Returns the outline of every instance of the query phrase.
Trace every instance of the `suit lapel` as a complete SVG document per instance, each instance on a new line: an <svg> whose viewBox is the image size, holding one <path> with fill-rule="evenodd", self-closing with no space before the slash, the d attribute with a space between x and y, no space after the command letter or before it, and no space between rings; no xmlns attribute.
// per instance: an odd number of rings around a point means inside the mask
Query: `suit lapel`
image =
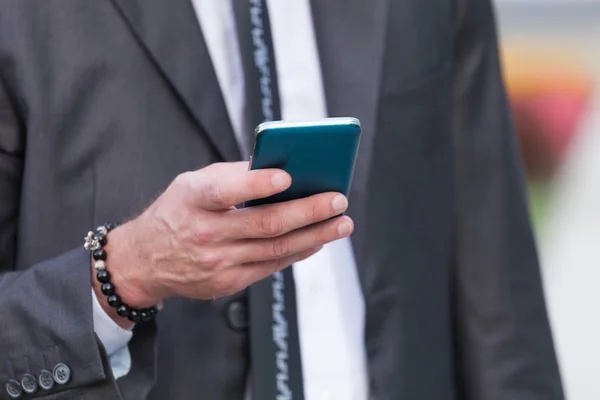
<svg viewBox="0 0 600 400"><path fill-rule="evenodd" d="M360 265L364 233L362 229L364 217L365 192L370 166L372 144L375 133L385 34L388 0L311 0L311 4L329 116L353 116L360 119L363 132L350 195L350 207L348 213L353 217L356 227L353 237L353 247Z"/></svg>
<svg viewBox="0 0 600 400"><path fill-rule="evenodd" d="M153 60L181 98L183 102L208 135L222 158L227 161L239 160L240 156L223 98L210 58L209 52L203 37L192 5L189 0L112 0L130 25L135 34L146 49Z"/></svg>
<svg viewBox="0 0 600 400"><path fill-rule="evenodd" d="M361 120L363 133L350 196L350 213L356 222L356 232L353 239L358 258L361 254L363 215L363 206L366 199L365 191L371 158L371 148L375 131L386 25L386 15L389 0L310 0L324 84L327 108L329 116L355 116ZM116 5L154 61L207 134L224 160L230 161L240 159L240 154L206 44L190 0L112 0Z"/></svg>

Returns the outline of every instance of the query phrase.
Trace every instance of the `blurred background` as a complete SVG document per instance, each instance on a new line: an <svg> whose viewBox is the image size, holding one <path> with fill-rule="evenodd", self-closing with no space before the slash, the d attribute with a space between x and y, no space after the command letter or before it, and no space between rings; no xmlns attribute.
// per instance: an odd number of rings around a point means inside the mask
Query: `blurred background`
<svg viewBox="0 0 600 400"><path fill-rule="evenodd" d="M542 263L542 270L548 306L567 396L569 400L600 400L600 272L600 0L496 0L504 74L513 111L528 182L531 210Z"/></svg>

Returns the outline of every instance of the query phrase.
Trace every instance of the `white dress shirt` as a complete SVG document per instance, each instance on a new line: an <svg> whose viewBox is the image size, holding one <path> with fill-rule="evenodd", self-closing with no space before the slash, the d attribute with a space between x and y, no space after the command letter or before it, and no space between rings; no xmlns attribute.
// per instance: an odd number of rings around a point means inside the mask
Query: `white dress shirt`
<svg viewBox="0 0 600 400"><path fill-rule="evenodd" d="M364 306L350 240L346 238L327 245L321 251L310 258L294 265L299 331L305 395L307 400L366 400L368 396L368 378L364 345ZM273 37L281 104L282 120L312 120L326 117L327 113L309 0L282 1L278 0L267 0ZM242 125L244 110L244 81L231 2L226 0L192 0L207 45L233 128L239 143L244 143ZM94 325L96 333L107 349L114 375L118 378L128 373L131 363L127 346L131 333L118 327L105 313L95 299L94 308Z"/></svg>

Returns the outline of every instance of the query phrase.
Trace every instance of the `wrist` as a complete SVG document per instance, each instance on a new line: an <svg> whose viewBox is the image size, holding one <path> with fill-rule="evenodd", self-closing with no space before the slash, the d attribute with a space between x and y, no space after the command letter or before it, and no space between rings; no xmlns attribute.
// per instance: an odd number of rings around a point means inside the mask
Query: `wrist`
<svg viewBox="0 0 600 400"><path fill-rule="evenodd" d="M116 229L108 224L99 228L94 235L91 231L86 239L86 248L92 251L91 263L92 267L92 287L105 313L124 329L132 326L131 322L147 322L152 320L158 311L157 305L161 298L151 294L159 291L153 291L149 284L154 281L150 275L141 270L140 266L144 264L141 257L136 257L136 247L129 245L135 243L134 229L128 224Z"/></svg>
<svg viewBox="0 0 600 400"><path fill-rule="evenodd" d="M135 324L127 318L119 316L115 308L109 306L106 300L106 296L101 292L101 284L95 277L96 272L92 265L92 288L94 292L95 296L104 312L119 326L124 329L129 329ZM92 264L93 266L93 259Z"/></svg>
<svg viewBox="0 0 600 400"><path fill-rule="evenodd" d="M144 268L144 264L143 254L139 251L139 247L135 245L134 234L135 230L131 222L114 229L110 234L109 240L105 247L107 255L106 266L111 275L111 281L115 287L118 294L123 302L129 306L135 308L144 308L151 307L162 301L161 297L157 295L160 291L155 286L156 281L153 277L151 272L148 268ZM101 284L96 282L99 289Z"/></svg>

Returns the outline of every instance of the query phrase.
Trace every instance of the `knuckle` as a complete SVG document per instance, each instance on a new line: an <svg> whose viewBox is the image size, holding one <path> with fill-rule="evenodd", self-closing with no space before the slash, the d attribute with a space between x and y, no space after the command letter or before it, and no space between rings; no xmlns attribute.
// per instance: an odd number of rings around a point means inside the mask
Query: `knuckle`
<svg viewBox="0 0 600 400"><path fill-rule="evenodd" d="M305 217L307 225L318 221L319 219L319 204L316 202L311 202L308 207L306 211Z"/></svg>
<svg viewBox="0 0 600 400"><path fill-rule="evenodd" d="M170 191L174 192L175 199L180 200L187 204L194 201L195 193L202 192L201 190L204 180L202 173L187 171L176 176L169 187Z"/></svg>
<svg viewBox="0 0 600 400"><path fill-rule="evenodd" d="M223 258L217 252L213 251L205 251L197 256L197 261L203 268L208 269L215 270L213 269L218 269L223 262Z"/></svg>
<svg viewBox="0 0 600 400"><path fill-rule="evenodd" d="M289 240L285 238L277 238L271 241L271 253L274 258L281 258L289 254L290 248Z"/></svg>
<svg viewBox="0 0 600 400"><path fill-rule="evenodd" d="M207 186L207 196L209 197L209 201L213 204L224 207L228 205L228 197L223 189L222 184L217 180L212 180Z"/></svg>
<svg viewBox="0 0 600 400"><path fill-rule="evenodd" d="M185 172L176 176L173 181L172 184L175 188L184 190L190 188L192 179L191 173L189 172Z"/></svg>
<svg viewBox="0 0 600 400"><path fill-rule="evenodd" d="M206 194L210 203L218 207L224 208L233 205L233 198L225 189L222 182L217 179L211 179L206 188Z"/></svg>
<svg viewBox="0 0 600 400"><path fill-rule="evenodd" d="M197 230L194 235L196 244L201 245L209 245L214 243L215 242L213 234L211 231L203 229L199 230Z"/></svg>
<svg viewBox="0 0 600 400"><path fill-rule="evenodd" d="M211 173L215 173L221 171L223 168L225 163L221 162L217 162L208 165L201 169L202 172Z"/></svg>
<svg viewBox="0 0 600 400"><path fill-rule="evenodd" d="M262 215L260 219L260 227L263 233L267 236L277 236L281 235L284 231L285 227L285 221L283 215L277 212L271 211L273 212L267 212Z"/></svg>
<svg viewBox="0 0 600 400"><path fill-rule="evenodd" d="M194 239L195 243L202 246L205 245L210 245L218 242L218 235L216 231L208 224L204 224L195 228L194 235Z"/></svg>

